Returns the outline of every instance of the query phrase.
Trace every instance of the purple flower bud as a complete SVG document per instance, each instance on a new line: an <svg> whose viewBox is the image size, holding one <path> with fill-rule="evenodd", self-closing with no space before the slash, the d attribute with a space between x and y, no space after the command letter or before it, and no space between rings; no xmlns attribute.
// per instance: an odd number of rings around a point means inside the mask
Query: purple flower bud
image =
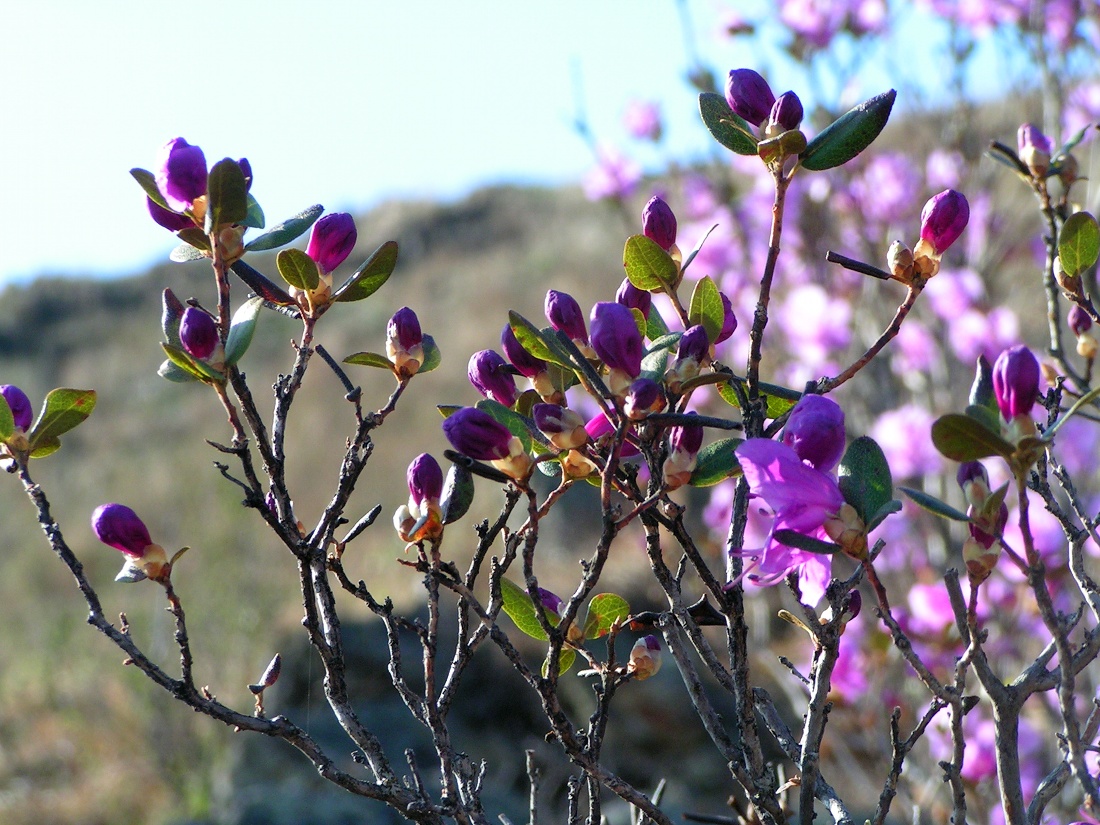
<svg viewBox="0 0 1100 825"><path fill-rule="evenodd" d="M666 490L675 490L689 482L697 463L697 457L702 444L703 428L698 425L684 425L670 428L668 436L669 450L662 471Z"/></svg>
<svg viewBox="0 0 1100 825"><path fill-rule="evenodd" d="M754 126L758 126L768 117L775 102L775 98L766 80L758 73L751 69L744 68L733 70L729 73L725 93L728 104L735 113Z"/></svg>
<svg viewBox="0 0 1100 825"><path fill-rule="evenodd" d="M1025 123L1020 126L1018 132L1018 152L1020 159L1032 174L1036 177L1041 178L1045 176L1050 167L1051 155L1051 144L1049 138L1042 133L1037 126L1031 123Z"/></svg>
<svg viewBox="0 0 1100 825"><path fill-rule="evenodd" d="M616 430L614 426L602 411L593 418L589 420L585 426L586 431L591 441L595 442L602 438L611 434ZM628 441L624 440L620 454L623 459L636 456L641 453L636 446Z"/></svg>
<svg viewBox="0 0 1100 825"><path fill-rule="evenodd" d="M265 495L264 504L270 514L277 517L278 515L278 510L276 498L274 492L269 490Z"/></svg>
<svg viewBox="0 0 1100 825"><path fill-rule="evenodd" d="M143 557L147 548L153 543L147 528L133 510L123 504L109 503L100 506L92 513L91 526L98 539L105 544L119 550L131 558L138 559Z"/></svg>
<svg viewBox="0 0 1100 825"><path fill-rule="evenodd" d="M684 332L679 342L678 349L678 361L684 361L691 360L699 364L708 357L710 344L705 329L702 325L694 325Z"/></svg>
<svg viewBox="0 0 1100 825"><path fill-rule="evenodd" d="M545 301L545 313L552 327L556 330L563 332L573 341L580 341L587 345L589 340L582 310L576 300L570 294L550 289L547 294Z"/></svg>
<svg viewBox="0 0 1100 825"><path fill-rule="evenodd" d="M5 400L13 415L15 428L25 431L30 429L33 416L31 402L25 393L18 387L14 385L0 385L0 394Z"/></svg>
<svg viewBox="0 0 1100 825"><path fill-rule="evenodd" d="M246 158L240 158L237 162L246 180L246 191L250 191L253 181L253 175L250 163Z"/></svg>
<svg viewBox="0 0 1100 825"><path fill-rule="evenodd" d="M528 353L518 341L510 325L505 325L501 334L501 343L504 354L514 367L523 375L528 378L535 378L547 370L546 362Z"/></svg>
<svg viewBox="0 0 1100 825"><path fill-rule="evenodd" d="M188 307L183 313L179 330L180 340L183 348L188 354L197 359L204 360L210 357L220 342L217 326L214 320L205 312L194 307Z"/></svg>
<svg viewBox="0 0 1100 825"><path fill-rule="evenodd" d="M591 316L591 345L600 359L609 369L620 371L633 379L639 376L644 348L643 341L631 310L622 304L611 302L597 302L593 308Z"/></svg>
<svg viewBox="0 0 1100 825"><path fill-rule="evenodd" d="M719 293L723 303L724 311L723 325L721 330L714 343L719 344L730 338L737 329L738 322L733 310L732 304L729 298L723 293Z"/></svg>
<svg viewBox="0 0 1100 825"><path fill-rule="evenodd" d="M1007 523L1009 513L1007 504L1002 501L994 524L977 524L971 521L968 526L971 537L987 550L991 548L997 540L997 536L1001 535ZM970 508L970 514L973 515L974 508Z"/></svg>
<svg viewBox="0 0 1100 825"><path fill-rule="evenodd" d="M782 439L784 443L791 447L802 461L823 472L830 472L843 455L845 445L844 412L832 399L818 395L804 395L792 410L785 427Z"/></svg>
<svg viewBox="0 0 1100 825"><path fill-rule="evenodd" d="M1074 304L1070 309L1067 318L1070 329L1075 335L1079 336L1088 331L1092 325L1092 320L1088 313L1078 305Z"/></svg>
<svg viewBox="0 0 1100 825"><path fill-rule="evenodd" d="M537 591L539 599L544 609L549 613L555 616L560 616L561 607L565 603L561 598L549 590L539 587Z"/></svg>
<svg viewBox="0 0 1100 825"><path fill-rule="evenodd" d="M769 125L774 124L777 132L790 131L798 128L803 118L803 107L799 98L793 91L788 91L779 96L771 108L769 116Z"/></svg>
<svg viewBox="0 0 1100 825"><path fill-rule="evenodd" d="M1002 415L1007 422L1019 416L1027 416L1038 399L1040 371L1039 364L1033 353L1025 346L1020 345L1004 351L999 355L993 367L993 379L994 395Z"/></svg>
<svg viewBox="0 0 1100 825"><path fill-rule="evenodd" d="M155 222L170 231L177 232L183 229L195 226L194 221L185 216L165 208L156 203L148 197L146 199L148 212Z"/></svg>
<svg viewBox="0 0 1100 825"><path fill-rule="evenodd" d="M509 430L486 413L474 407L464 407L445 419L442 426L444 434L455 450L476 460L491 461L506 458L510 453L510 443L513 436Z"/></svg>
<svg viewBox="0 0 1100 825"><path fill-rule="evenodd" d="M509 365L499 354L492 350L482 350L472 355L468 365L468 378L475 388L484 396L509 407L515 404L517 396L517 390L513 376L509 370Z"/></svg>
<svg viewBox="0 0 1100 825"><path fill-rule="evenodd" d="M656 674L660 670L661 658L660 654L661 646L659 639L654 635L647 635L636 642L631 650L628 663L628 670L636 680L644 680Z"/></svg>
<svg viewBox="0 0 1100 825"><path fill-rule="evenodd" d="M425 453L420 455L412 461L407 469L407 482L412 500L419 506L426 501L438 501L441 496L444 481L442 469L435 458L429 454Z"/></svg>
<svg viewBox="0 0 1100 825"><path fill-rule="evenodd" d="M940 255L956 241L969 221L969 205L965 196L954 190L948 189L936 195L927 202L923 208L921 216L921 239L931 245L937 255Z"/></svg>
<svg viewBox="0 0 1100 825"><path fill-rule="evenodd" d="M535 404L532 410L532 416L538 429L549 438L552 444L559 450L575 449L588 441L588 434L585 428L585 420L574 411L552 403Z"/></svg>
<svg viewBox="0 0 1100 825"><path fill-rule="evenodd" d="M667 400L662 386L652 379L646 378L639 378L631 384L623 400L625 412L628 418L635 420L640 419L651 413L661 412L667 406Z"/></svg>
<svg viewBox="0 0 1100 825"><path fill-rule="evenodd" d="M849 615L849 619L854 619L860 614L862 607L862 598L860 590L852 590L849 596L847 611Z"/></svg>
<svg viewBox="0 0 1100 825"><path fill-rule="evenodd" d="M189 210L196 199L207 194L207 168L204 154L199 147L190 145L182 138L176 138L166 144L162 148L158 157L156 180L157 186L170 208L178 212Z"/></svg>
<svg viewBox="0 0 1100 825"><path fill-rule="evenodd" d="M988 473L983 465L977 461L968 461L960 464L957 472L956 479L960 487L965 491L968 485L976 481L981 481L987 488L989 483Z"/></svg>
<svg viewBox="0 0 1100 825"><path fill-rule="evenodd" d="M647 203L642 212L643 234L667 251L676 243L677 225L676 217L667 203L658 196L653 196Z"/></svg>
<svg viewBox="0 0 1100 825"><path fill-rule="evenodd" d="M357 239L357 232L353 217L347 213L331 213L322 217L313 225L306 251L307 255L316 262L323 274L331 273L346 259L354 247Z"/></svg>
<svg viewBox="0 0 1100 825"><path fill-rule="evenodd" d="M650 292L635 287L628 279L624 279L616 294L616 301L625 306L632 309L637 309L642 313L643 317L648 318L652 303L652 296Z"/></svg>
<svg viewBox="0 0 1100 825"><path fill-rule="evenodd" d="M387 337L401 350L409 351L421 344L423 340L421 328L415 312L410 307L402 307L392 316L387 325Z"/></svg>
<svg viewBox="0 0 1100 825"><path fill-rule="evenodd" d="M694 457L699 451L702 445L703 435L703 426L688 424L681 426L676 426L669 429L669 443L670 453L676 453ZM693 416L696 413L688 413Z"/></svg>

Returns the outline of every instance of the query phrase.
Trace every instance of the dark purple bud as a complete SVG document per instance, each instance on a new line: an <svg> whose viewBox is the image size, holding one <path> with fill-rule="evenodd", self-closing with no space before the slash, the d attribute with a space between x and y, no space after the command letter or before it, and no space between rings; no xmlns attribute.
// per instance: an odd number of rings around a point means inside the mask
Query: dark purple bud
<svg viewBox="0 0 1100 825"><path fill-rule="evenodd" d="M993 367L993 381L994 393L999 409L1007 422L1018 416L1028 415L1038 399L1040 371L1039 363L1031 351L1025 346L1020 345L1004 351L999 355Z"/></svg>
<svg viewBox="0 0 1100 825"><path fill-rule="evenodd" d="M1042 133L1037 126L1031 123L1025 123L1020 126L1018 132L1018 154L1020 159L1034 176L1040 178L1045 176L1050 167L1051 157L1051 144L1049 138Z"/></svg>
<svg viewBox="0 0 1100 825"><path fill-rule="evenodd" d="M135 559L143 557L147 548L153 544L147 528L133 510L123 504L109 503L99 506L93 513L91 519L91 527L100 541Z"/></svg>
<svg viewBox="0 0 1100 825"><path fill-rule="evenodd" d="M204 154L199 147L190 145L182 138L177 138L167 143L162 149L158 157L156 180L158 188L172 210L180 212L190 209L196 199L206 194L207 188L207 168Z"/></svg>
<svg viewBox="0 0 1100 825"><path fill-rule="evenodd" d="M317 263L323 274L331 273L346 259L354 247L357 239L357 232L354 220L349 213L331 213L320 218L312 228L306 254Z"/></svg>
<svg viewBox="0 0 1100 825"><path fill-rule="evenodd" d="M550 289L547 294L545 301L545 313L552 327L556 330L563 332L573 341L580 341L587 345L589 340L582 310L576 300L570 294Z"/></svg>
<svg viewBox="0 0 1100 825"><path fill-rule="evenodd" d="M647 414L660 412L666 408L667 400L662 386L652 379L644 378L639 378L631 384L623 400L625 412L628 418L635 419L643 418Z"/></svg>
<svg viewBox="0 0 1100 825"><path fill-rule="evenodd" d="M31 403L26 394L18 387L14 385L0 385L0 394L6 402L12 413L14 420L15 427L24 431L30 430L33 416Z"/></svg>
<svg viewBox="0 0 1100 825"><path fill-rule="evenodd" d="M492 461L505 458L510 455L510 443L513 436L509 430L486 413L474 407L464 407L445 419L442 426L444 434L455 450L473 459L484 461Z"/></svg>
<svg viewBox="0 0 1100 825"><path fill-rule="evenodd" d="M708 357L710 344L705 329L702 325L695 325L686 330L680 339L678 347L678 361L690 360L700 363Z"/></svg>
<svg viewBox="0 0 1100 825"><path fill-rule="evenodd" d="M643 210L642 216L643 234L667 251L676 243L677 222L674 214L666 202L658 196L653 196L647 203Z"/></svg>
<svg viewBox="0 0 1100 825"><path fill-rule="evenodd" d="M387 325L387 338L395 344L397 348L406 352L421 344L423 340L421 328L415 312L410 307L402 307L392 316Z"/></svg>
<svg viewBox="0 0 1100 825"><path fill-rule="evenodd" d="M635 322L635 318L631 310L622 304L611 302L597 302L593 308L591 318L591 345L600 359L609 369L622 371L632 379L639 375L644 348L642 337Z"/></svg>
<svg viewBox="0 0 1100 825"><path fill-rule="evenodd" d="M534 378L547 370L546 362L528 353L518 341L510 325L505 325L501 334L501 343L505 356L518 371L527 378Z"/></svg>
<svg viewBox="0 0 1100 825"><path fill-rule="evenodd" d="M637 309L642 313L643 317L648 318L652 302L652 296L650 292L635 287L628 279L624 279L616 294L616 301L625 306L632 309Z"/></svg>
<svg viewBox="0 0 1100 825"><path fill-rule="evenodd" d="M416 504L420 505L425 501L438 501L441 497L444 480L441 468L437 461L429 454L425 453L420 455L412 461L407 469L407 482L411 497Z"/></svg>
<svg viewBox="0 0 1100 825"><path fill-rule="evenodd" d="M714 343L719 344L730 338L737 329L738 322L733 310L732 304L730 300L724 293L720 293L724 309L724 316L722 328Z"/></svg>
<svg viewBox="0 0 1100 825"><path fill-rule="evenodd" d="M273 491L268 491L265 496L264 503L269 513L277 517L278 513L277 502Z"/></svg>
<svg viewBox="0 0 1100 825"><path fill-rule="evenodd" d="M185 216L162 207L147 196L147 208L150 215L156 223L173 232L177 232L183 229L196 226L193 220Z"/></svg>
<svg viewBox="0 0 1100 825"><path fill-rule="evenodd" d="M837 403L826 397L818 395L804 395L792 410L785 427L782 440L795 451L801 461L807 462L820 471L827 472L833 469L843 454L845 445L844 413Z"/></svg>
<svg viewBox="0 0 1100 825"><path fill-rule="evenodd" d="M207 313L194 307L189 307L184 311L180 324L179 333L182 346L185 351L194 358L202 360L209 358L220 342L216 323Z"/></svg>
<svg viewBox="0 0 1100 825"><path fill-rule="evenodd" d="M768 117L775 102L775 98L766 80L758 73L750 68L732 70L729 74L726 86L726 99L731 109L742 118L754 126L759 126Z"/></svg>
<svg viewBox="0 0 1100 825"><path fill-rule="evenodd" d="M860 614L862 606L862 598L860 590L852 590L848 598L847 612L849 615L849 619L854 619Z"/></svg>
<svg viewBox="0 0 1100 825"><path fill-rule="evenodd" d="M558 450L575 449L588 441L584 418L574 411L553 403L539 403L532 408L532 416L538 429L549 438L552 443Z"/></svg>
<svg viewBox="0 0 1100 825"><path fill-rule="evenodd" d="M1075 335L1079 336L1088 331L1092 325L1092 320L1088 313L1078 305L1074 304L1070 309L1067 318L1070 329Z"/></svg>
<svg viewBox="0 0 1100 825"><path fill-rule="evenodd" d="M966 490L968 485L976 481L981 481L988 489L989 481L988 474L984 466L979 461L968 461L960 464L957 472L956 479L961 489Z"/></svg>
<svg viewBox="0 0 1100 825"><path fill-rule="evenodd" d="M803 107L799 98L793 91L788 91L779 96L771 108L769 116L769 124L774 124L777 132L790 131L798 128L803 118Z"/></svg>
<svg viewBox="0 0 1100 825"><path fill-rule="evenodd" d="M245 158L240 158L237 162L246 180L246 190L250 191L253 181L252 169L249 161Z"/></svg>
<svg viewBox="0 0 1100 825"><path fill-rule="evenodd" d="M954 190L948 189L936 195L925 204L921 216L921 239L931 245L937 255L940 255L956 241L969 221L969 205L965 196Z"/></svg>
<svg viewBox="0 0 1100 825"><path fill-rule="evenodd" d="M702 446L703 434L703 427L691 424L669 428L669 441L670 455L681 455L687 457L693 457L697 455Z"/></svg>
<svg viewBox="0 0 1100 825"><path fill-rule="evenodd" d="M468 378L475 388L484 396L509 407L516 403L517 391L514 378L509 369L509 365L499 354L492 350L482 350L472 355L468 365Z"/></svg>
<svg viewBox="0 0 1100 825"><path fill-rule="evenodd" d="M544 609L549 613L555 616L560 616L560 612L561 608L564 603L562 599L552 592L543 588L539 587L537 591L539 599Z"/></svg>

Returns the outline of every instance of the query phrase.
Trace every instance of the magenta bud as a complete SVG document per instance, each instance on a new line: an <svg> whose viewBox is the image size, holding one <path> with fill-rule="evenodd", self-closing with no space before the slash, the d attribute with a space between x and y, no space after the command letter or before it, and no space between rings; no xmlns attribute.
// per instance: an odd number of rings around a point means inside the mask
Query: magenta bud
<svg viewBox="0 0 1100 825"><path fill-rule="evenodd" d="M210 357L220 342L217 326L214 320L206 312L194 307L188 307L184 312L180 323L179 334L182 347L188 354L197 359L204 360Z"/></svg>
<svg viewBox="0 0 1100 825"><path fill-rule="evenodd" d="M505 325L501 333L501 344L505 356L518 371L527 378L534 378L547 370L546 362L528 353L518 341L510 325Z"/></svg>
<svg viewBox="0 0 1100 825"><path fill-rule="evenodd" d="M800 459L824 473L833 469L843 454L845 445L844 413L835 401L820 395L804 395L792 410L784 429L782 441L793 449Z"/></svg>
<svg viewBox="0 0 1100 825"><path fill-rule="evenodd" d="M738 322L733 310L732 304L729 298L723 293L719 293L723 303L724 311L723 325L721 330L714 343L719 344L730 338L737 329Z"/></svg>
<svg viewBox="0 0 1100 825"><path fill-rule="evenodd" d="M510 443L513 436L509 430L486 413L474 407L464 407L445 419L442 425L444 434L455 450L473 459L484 461L492 461L508 457L510 453Z"/></svg>
<svg viewBox="0 0 1100 825"><path fill-rule="evenodd" d="M580 341L587 345L589 340L582 310L576 300L567 293L551 289L547 293L545 301L545 314L553 328L564 333L573 341Z"/></svg>
<svg viewBox="0 0 1100 825"><path fill-rule="evenodd" d="M684 332L680 339L678 346L678 361L684 361L689 360L700 363L708 357L710 344L705 329L702 325L694 325Z"/></svg>
<svg viewBox="0 0 1100 825"><path fill-rule="evenodd" d="M669 429L669 442L670 454L678 454L687 457L695 457L701 448L703 437L703 426L689 424L681 426L676 426Z"/></svg>
<svg viewBox="0 0 1100 825"><path fill-rule="evenodd" d="M970 522L968 526L972 538L988 550L995 544L998 536L1002 534L1007 522L1009 513L1007 504L1002 501L994 524L981 525ZM970 508L970 514L973 514L974 508Z"/></svg>
<svg viewBox="0 0 1100 825"><path fill-rule="evenodd" d="M615 431L615 427L602 411L586 423L585 429L591 441L595 442L602 438L611 434ZM636 446L628 441L624 440L620 454L624 459L641 454Z"/></svg>
<svg viewBox="0 0 1100 825"><path fill-rule="evenodd" d="M936 254L940 255L956 241L969 221L969 205L965 196L954 190L948 189L934 196L924 206L922 212L920 238L932 246Z"/></svg>
<svg viewBox="0 0 1100 825"><path fill-rule="evenodd" d="M793 91L788 91L779 96L772 105L769 115L769 124L774 124L777 132L790 131L798 128L803 118L803 107L799 98Z"/></svg>
<svg viewBox="0 0 1100 825"><path fill-rule="evenodd" d="M305 254L315 261L323 274L331 273L346 259L354 247L357 239L357 232L354 220L349 213L331 213L322 217L313 225Z"/></svg>
<svg viewBox="0 0 1100 825"><path fill-rule="evenodd" d="M1002 415L1007 422L1019 416L1028 415L1038 399L1040 371L1039 363L1032 352L1026 346L1020 345L1004 351L999 355L993 367L993 381L994 395Z"/></svg>
<svg viewBox="0 0 1100 825"><path fill-rule="evenodd" d="M205 194L207 190L207 168L204 154L199 147L190 145L182 138L176 138L166 144L161 150L158 157L156 177L157 186L170 208L180 213L191 208L194 201Z"/></svg>
<svg viewBox="0 0 1100 825"><path fill-rule="evenodd" d="M0 385L0 392L11 411L16 428L25 431L30 429L33 416L31 402L25 393L18 387L14 385Z"/></svg>
<svg viewBox="0 0 1100 825"><path fill-rule="evenodd" d="M410 307L402 307L392 316L387 325L387 338L399 349L407 352L420 345L424 339L416 313Z"/></svg>
<svg viewBox="0 0 1100 825"><path fill-rule="evenodd" d="M517 394L515 381L508 364L499 354L492 350L482 350L472 355L468 365L468 378L473 385L482 395L508 407L515 405Z"/></svg>
<svg viewBox="0 0 1100 825"><path fill-rule="evenodd" d="M649 414L663 411L668 403L662 386L652 379L646 378L639 378L631 384L623 400L624 411L629 419L636 420L642 418Z"/></svg>
<svg viewBox="0 0 1100 825"><path fill-rule="evenodd" d="M758 73L750 68L731 70L728 76L725 93L730 108L739 116L754 126L759 126L768 117L775 102L775 98L766 80Z"/></svg>
<svg viewBox="0 0 1100 825"><path fill-rule="evenodd" d="M599 302L594 305L591 316L591 345L602 362L611 370L618 370L633 379L639 376L644 348L642 337L635 322L635 318L631 310L622 304L613 302Z"/></svg>
<svg viewBox="0 0 1100 825"><path fill-rule="evenodd" d="M1088 313L1078 305L1074 304L1069 310L1067 319L1070 329L1075 335L1079 336L1088 331L1092 325L1092 320Z"/></svg>
<svg viewBox="0 0 1100 825"><path fill-rule="evenodd" d="M560 617L561 606L565 603L561 598L549 590L539 587L537 590L539 600L543 607L547 612L556 616Z"/></svg>
<svg viewBox="0 0 1100 825"><path fill-rule="evenodd" d="M647 203L643 210L642 216L643 234L667 251L676 243L677 222L674 214L666 202L658 196L653 196Z"/></svg>
<svg viewBox="0 0 1100 825"><path fill-rule="evenodd" d="M407 469L406 479L412 500L419 506L426 501L437 501L441 498L444 479L442 469L434 457L427 453L423 453L413 460Z"/></svg>
<svg viewBox="0 0 1100 825"><path fill-rule="evenodd" d="M128 556L137 559L143 557L147 548L153 543L147 528L133 510L126 506L118 503L108 503L100 506L92 513L91 526L98 539L105 544L119 550Z"/></svg>
<svg viewBox="0 0 1100 825"><path fill-rule="evenodd" d="M628 279L624 279L616 294L616 301L621 304L631 309L638 309L642 314L644 318L648 318L652 303L652 296L650 292L635 287Z"/></svg>
<svg viewBox="0 0 1100 825"><path fill-rule="evenodd" d="M172 232L177 232L183 229L196 226L193 220L183 215L163 207L147 197L147 208L150 215L156 223Z"/></svg>

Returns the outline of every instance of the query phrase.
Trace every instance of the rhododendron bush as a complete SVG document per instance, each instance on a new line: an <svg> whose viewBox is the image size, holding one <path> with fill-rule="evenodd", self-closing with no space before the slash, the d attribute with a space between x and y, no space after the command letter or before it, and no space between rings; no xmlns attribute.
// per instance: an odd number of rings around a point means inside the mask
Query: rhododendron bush
<svg viewBox="0 0 1100 825"><path fill-rule="evenodd" d="M0 458L31 500L51 548L72 573L94 626L168 696L236 730L287 741L328 781L365 800L420 823L510 821L484 804L488 765L470 758L450 716L479 648L496 649L542 712L539 730L571 773L561 793L539 787L540 764L529 751L530 821L672 823L662 792L622 776L609 732L633 722L620 700L664 668L679 674L678 702L690 707L727 771L724 809L688 809L686 819L708 822L1059 822L1100 818L1100 598L1096 460L1095 275L1100 239L1079 154L1094 141L1086 84L1075 72L1076 54L1098 47L1095 10L1086 2L929 4L966 36L1013 30L1022 50L1058 52L1040 64L1045 123L943 144L925 159L880 147L901 95L888 89L841 112L775 88L755 67L734 67L716 84L700 70L698 115L722 152L721 160L643 182L621 153L603 152L587 190L639 216L623 240L623 275L604 284L604 299L587 308L553 284L510 312L467 362L468 395L437 405L449 449L436 456L408 445L408 502L392 514L406 575L422 586L423 613L404 616L375 584L358 578L364 547L392 542L377 508L362 516L348 507L356 485L400 485L366 473L376 437L398 439L407 388L466 361L467 353L444 353L416 317L416 295L395 296L385 285L400 261L397 243L383 239L365 262L348 261L359 234L352 216L312 207L267 230L247 159L208 161L201 148L179 137L165 144L153 170L132 169L153 219L180 238L173 260L208 260L213 276L207 295L185 302L163 289L161 377L212 396L229 429L213 446L226 495L243 497L242 524L274 533L299 577L303 628L324 677L324 695L352 754L333 752L268 694L288 667L277 654L241 703L197 683L186 611L188 591L209 574L176 536L153 536L137 511L108 500L90 518L95 537L124 555L116 584L90 580L65 537L86 527L34 481L33 468L94 412L96 392L62 387L37 400L9 383L0 388ZM350 684L340 615L353 607L383 624L393 690L432 740L433 765L387 749L365 720ZM346 445L325 509L304 513L287 481L287 428L308 370L337 375L348 411L346 432L311 434ZM837 41L881 36L890 25L885 1L779 3L791 51L812 69ZM174 625L174 657L157 656L103 612L98 592L123 585L162 588ZM272 311L295 318L301 327L267 418L244 371L255 328ZM325 316L367 299L387 305L386 333L337 359L325 347ZM571 487L598 502L590 546L573 545L569 587L545 587L561 570L547 552L542 525L577 519ZM605 576L613 554L647 570L659 600L616 594ZM661 142L663 112L639 100L628 109L628 127L639 140ZM1011 267L1041 323L1017 315L990 279ZM368 399L356 381L363 367L393 373L389 397ZM1029 232L1005 236L1001 197L1030 209ZM692 788L684 761L654 766L665 781ZM498 514L478 523L469 514L475 496ZM733 37L751 35L749 23L730 22ZM415 662L401 651L410 639L421 649ZM278 250L269 268L252 253Z"/></svg>

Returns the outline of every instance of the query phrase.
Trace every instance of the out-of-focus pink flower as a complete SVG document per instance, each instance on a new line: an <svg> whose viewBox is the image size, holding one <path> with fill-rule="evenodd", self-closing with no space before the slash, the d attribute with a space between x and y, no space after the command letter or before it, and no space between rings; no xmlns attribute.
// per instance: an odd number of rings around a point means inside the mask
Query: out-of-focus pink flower
<svg viewBox="0 0 1100 825"><path fill-rule="evenodd" d="M899 152L884 152L869 159L861 174L852 181L851 193L857 198L861 214L883 229L896 226L910 218L915 208L914 193L919 191L921 182L918 172L908 156Z"/></svg>
<svg viewBox="0 0 1100 825"><path fill-rule="evenodd" d="M979 355L984 355L992 361L1004 347L1019 339L1019 322L1014 312L1009 307L996 307L987 313L974 309L967 310L959 314L948 326L948 341L957 358L966 365L972 366Z"/></svg>
<svg viewBox="0 0 1100 825"><path fill-rule="evenodd" d="M929 153L925 166L925 174L927 185L932 188L956 188L962 181L965 168L965 161L959 152L938 148Z"/></svg>
<svg viewBox="0 0 1100 825"><path fill-rule="evenodd" d="M908 404L882 414L872 428L871 435L885 453L894 480L914 478L941 471L942 459L932 443L930 434L933 418L927 410L914 404Z"/></svg>
<svg viewBox="0 0 1100 825"><path fill-rule="evenodd" d="M941 269L938 276L929 281L922 296L928 300L933 311L941 319L953 323L960 313L970 309L985 296L985 287L980 275L972 268L952 269Z"/></svg>
<svg viewBox="0 0 1100 825"><path fill-rule="evenodd" d="M653 101L632 100L628 104L623 116L623 123L629 134L636 139L658 142L662 134L662 119L659 105Z"/></svg>
<svg viewBox="0 0 1100 825"><path fill-rule="evenodd" d="M901 375L908 373L924 374L932 367L938 355L940 343L919 320L909 318L901 327L893 343L893 360L896 372ZM935 284L938 278L930 282Z"/></svg>
<svg viewBox="0 0 1100 825"><path fill-rule="evenodd" d="M597 153L597 165L586 176L583 183L584 194L591 200L597 200L605 198L626 198L634 192L642 176L641 169L637 162L624 156L612 147L602 147Z"/></svg>

